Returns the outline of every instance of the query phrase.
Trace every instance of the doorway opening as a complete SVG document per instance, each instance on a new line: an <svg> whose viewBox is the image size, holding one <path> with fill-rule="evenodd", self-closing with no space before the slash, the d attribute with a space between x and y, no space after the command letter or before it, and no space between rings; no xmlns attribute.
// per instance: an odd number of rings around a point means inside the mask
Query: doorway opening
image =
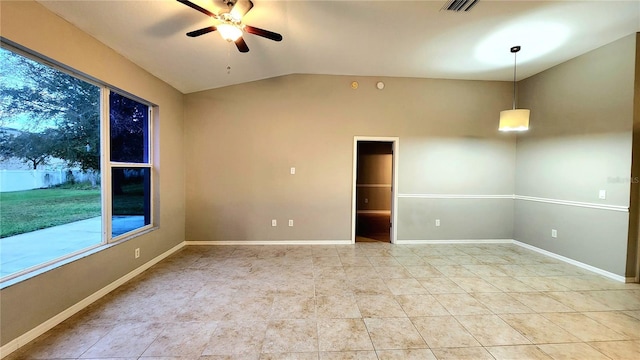
<svg viewBox="0 0 640 360"><path fill-rule="evenodd" d="M396 211L395 186L397 179L397 173L396 169L397 161L398 138L364 137L354 137L354 157L352 226L352 242L380 242L395 243L395 215Z"/></svg>

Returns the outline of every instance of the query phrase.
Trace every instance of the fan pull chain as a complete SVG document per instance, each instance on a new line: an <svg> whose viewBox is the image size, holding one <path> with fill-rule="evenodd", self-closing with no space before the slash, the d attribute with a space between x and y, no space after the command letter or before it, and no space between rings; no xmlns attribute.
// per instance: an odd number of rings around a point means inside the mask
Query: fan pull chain
<svg viewBox="0 0 640 360"><path fill-rule="evenodd" d="M231 42L228 41L227 61L228 65L227 66L227 74L231 74L230 58L231 46Z"/></svg>

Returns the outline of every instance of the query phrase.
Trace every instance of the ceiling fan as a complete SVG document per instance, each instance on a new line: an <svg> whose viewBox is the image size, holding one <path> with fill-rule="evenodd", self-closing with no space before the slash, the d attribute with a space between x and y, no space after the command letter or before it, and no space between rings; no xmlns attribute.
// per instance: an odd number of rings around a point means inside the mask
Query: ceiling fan
<svg viewBox="0 0 640 360"><path fill-rule="evenodd" d="M230 42L234 42L240 52L248 52L249 48L242 37L244 31L245 32L266 38L275 41L282 41L282 36L280 34L248 25L242 23L242 18L253 7L253 3L249 0L221 0L229 9L216 14L188 0L177 0L177 1L194 9L221 22L215 26L211 26L189 32L186 35L190 37L197 37L217 30L224 39Z"/></svg>

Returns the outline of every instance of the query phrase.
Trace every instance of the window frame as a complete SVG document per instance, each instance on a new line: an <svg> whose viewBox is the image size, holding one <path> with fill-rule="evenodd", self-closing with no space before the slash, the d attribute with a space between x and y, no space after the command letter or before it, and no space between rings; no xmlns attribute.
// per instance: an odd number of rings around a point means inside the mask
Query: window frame
<svg viewBox="0 0 640 360"><path fill-rule="evenodd" d="M103 232L103 243L108 244L117 242L150 230L155 227L154 184L156 180L155 177L154 144L154 118L156 107L150 103L137 97L104 85L101 89L101 151L103 155L101 158L101 178L109 185L108 189L102 188ZM146 163L120 162L111 160L110 133L110 93L112 92L138 102L148 107L147 121L147 150L148 154ZM134 229L114 237L112 228L113 222L112 172L114 168L148 168L150 173L149 207L150 217L150 223L141 227Z"/></svg>
<svg viewBox="0 0 640 360"><path fill-rule="evenodd" d="M99 243L44 262L0 278L0 289L25 280L49 270L76 260L145 234L159 228L156 207L156 185L159 180L159 173L156 167L156 154L155 150L157 139L155 132L155 127L158 120L159 106L151 102L70 67L0 36L0 47L13 53L26 58L100 88L100 157L101 225L101 238ZM112 162L110 158L110 108L109 97L110 91L145 105L148 107L147 127L148 131L147 138L148 155L146 163ZM112 168L149 168L149 209L150 223L116 236L112 236Z"/></svg>

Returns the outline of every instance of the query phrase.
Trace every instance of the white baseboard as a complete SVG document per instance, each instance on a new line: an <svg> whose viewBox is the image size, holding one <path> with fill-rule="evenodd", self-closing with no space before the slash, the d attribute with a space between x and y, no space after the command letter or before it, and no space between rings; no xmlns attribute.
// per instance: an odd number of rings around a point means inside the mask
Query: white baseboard
<svg viewBox="0 0 640 360"><path fill-rule="evenodd" d="M185 242L187 246L201 245L210 246L233 245L245 245L249 246L258 245L349 245L354 243L350 240L266 240L262 241L258 240L245 241L239 240L224 240L222 241L187 241Z"/></svg>
<svg viewBox="0 0 640 360"><path fill-rule="evenodd" d="M31 330L6 344L0 348L0 359L10 354L38 337L94 302L159 262L180 249L185 246L185 242L182 242L118 279L99 290L53 317Z"/></svg>
<svg viewBox="0 0 640 360"><path fill-rule="evenodd" d="M633 279L633 280L628 282L632 282L636 278L625 278L624 276L618 275L602 269L580 262L546 250L536 247L513 239L513 244L517 245L522 247L539 253L562 261L587 270L591 271L595 273L614 280L621 282L627 282L628 279Z"/></svg>
<svg viewBox="0 0 640 360"><path fill-rule="evenodd" d="M513 239L469 239L447 240L419 240L396 240L394 244L403 245L412 245L441 244L509 244L513 243Z"/></svg>

